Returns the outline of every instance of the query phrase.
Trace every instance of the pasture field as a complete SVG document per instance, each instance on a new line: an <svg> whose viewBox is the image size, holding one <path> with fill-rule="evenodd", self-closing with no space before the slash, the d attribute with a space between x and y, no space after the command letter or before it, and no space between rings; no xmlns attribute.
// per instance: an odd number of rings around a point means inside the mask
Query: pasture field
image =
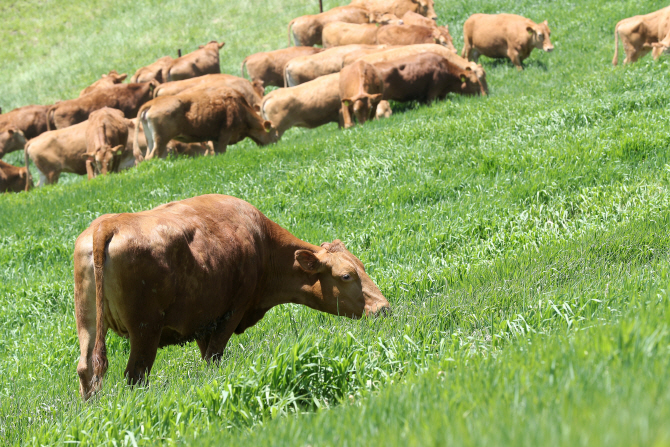
<svg viewBox="0 0 670 447"><path fill-rule="evenodd" d="M0 445L259 445L529 445L670 445L670 81L668 57L654 63L649 56L633 66L612 68L613 28L619 19L665 7L661 1L435 0L440 24L449 24L457 48L462 48L462 23L474 12L513 12L550 24L554 53L533 53L521 74L508 62L482 58L491 93L487 98L452 97L430 106L396 105L392 118L342 132L333 124L314 130L291 129L278 144L263 149L246 140L216 158L154 160L122 173L92 180L65 174L59 185L0 197ZM130 344L110 331L106 338L110 365L101 394L84 405L79 398L76 368L79 352L74 321L72 259L74 241L96 216L111 212L133 212L204 193L226 193L247 200L298 237L317 244L339 238L359 257L394 309L391 318L351 321L292 305L276 307L254 327L231 339L220 366L205 366L194 343L160 350L147 387L127 388L122 376ZM214 38L228 42L221 52L222 71L236 75L246 54L286 47L286 24L295 16L316 12L316 0L230 1L20 1L1 4L0 101L3 109L70 98L111 68L129 73L180 47L185 53ZM21 165L22 153L4 159ZM345 3L325 0L326 9Z"/></svg>

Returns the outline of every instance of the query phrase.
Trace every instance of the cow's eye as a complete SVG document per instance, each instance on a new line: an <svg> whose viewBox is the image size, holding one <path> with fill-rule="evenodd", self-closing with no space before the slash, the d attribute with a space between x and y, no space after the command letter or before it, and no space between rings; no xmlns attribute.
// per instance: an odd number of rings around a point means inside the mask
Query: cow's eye
<svg viewBox="0 0 670 447"><path fill-rule="evenodd" d="M347 274L343 274L345 275L342 275L342 280L347 281L351 280L351 275Z"/></svg>

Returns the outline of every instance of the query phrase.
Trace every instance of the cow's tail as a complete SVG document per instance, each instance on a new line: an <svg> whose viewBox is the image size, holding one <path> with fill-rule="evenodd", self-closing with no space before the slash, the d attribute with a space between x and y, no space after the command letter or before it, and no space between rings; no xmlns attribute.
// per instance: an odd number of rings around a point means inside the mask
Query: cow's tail
<svg viewBox="0 0 670 447"><path fill-rule="evenodd" d="M244 59L241 66L241 77L244 78L244 68L247 62L248 57Z"/></svg>
<svg viewBox="0 0 670 447"><path fill-rule="evenodd" d="M295 20L294 18L289 24L288 26L287 33L288 42L289 48L292 44L291 39L291 30Z"/></svg>
<svg viewBox="0 0 670 447"><path fill-rule="evenodd" d="M54 113L55 115L55 106L54 108L53 106L48 109L47 114L47 129L48 131L55 130Z"/></svg>
<svg viewBox="0 0 670 447"><path fill-rule="evenodd" d="M104 223L100 223L93 233L93 251L94 271L96 294L96 334L95 343L92 355L93 375L92 382L94 389L99 388L103 377L108 367L108 363L105 340L107 329L104 318L104 278L103 269L105 262L107 245L114 233L107 230Z"/></svg>
<svg viewBox="0 0 670 447"><path fill-rule="evenodd" d="M25 191L29 190L32 179L30 170L29 165L30 160L29 156L29 152L30 142L29 142L25 145L24 150L24 165L26 169L26 182Z"/></svg>
<svg viewBox="0 0 670 447"><path fill-rule="evenodd" d="M614 56L612 63L616 67L618 63L618 53L619 45L618 41L619 37L618 32L618 28L619 24L618 23L615 27L614 36L615 47Z"/></svg>

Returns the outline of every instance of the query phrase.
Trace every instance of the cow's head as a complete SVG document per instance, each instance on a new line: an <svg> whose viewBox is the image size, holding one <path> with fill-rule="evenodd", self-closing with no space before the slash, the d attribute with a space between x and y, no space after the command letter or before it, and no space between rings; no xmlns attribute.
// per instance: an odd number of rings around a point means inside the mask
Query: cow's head
<svg viewBox="0 0 670 447"><path fill-rule="evenodd" d="M670 36L666 36L662 41L652 43L652 47L661 51L665 54L670 54Z"/></svg>
<svg viewBox="0 0 670 447"><path fill-rule="evenodd" d="M486 79L486 74L481 64L473 63L475 62L470 62L468 67L471 72L475 73L481 87L480 93L485 97L488 93L488 87Z"/></svg>
<svg viewBox="0 0 670 447"><path fill-rule="evenodd" d="M359 124L363 124L368 120L374 118L378 105L382 99L383 95L382 93L370 94L366 93L362 93L354 97L341 99L344 105L348 107L352 105L354 115Z"/></svg>
<svg viewBox="0 0 670 447"><path fill-rule="evenodd" d="M316 276L316 281L311 289L312 296L316 299L306 304L315 309L335 315L341 315L353 318L359 318L364 315L388 314L391 307L376 285L366 273L363 265L359 259L349 252L341 241L336 240L331 243L323 243L321 251L299 250L295 251L295 261L296 267L301 269L307 273Z"/></svg>
<svg viewBox="0 0 670 447"><path fill-rule="evenodd" d="M269 139L267 144L269 144L276 143L279 139L279 133L277 128L273 126L271 122L267 120L266 119L263 123L263 127L265 131L268 135Z"/></svg>
<svg viewBox="0 0 670 447"><path fill-rule="evenodd" d="M539 24L532 26L528 26L527 30L531 38L531 44L536 48L544 50L545 52L549 52L553 51L554 47L550 40L550 35L551 33L549 29L547 19L545 21Z"/></svg>
<svg viewBox="0 0 670 447"><path fill-rule="evenodd" d="M265 93L264 81L260 79L257 79L252 82L253 89L254 89L259 95L262 99L264 97Z"/></svg>
<svg viewBox="0 0 670 447"><path fill-rule="evenodd" d="M412 0L416 7L415 12L435 21L437 20L437 15L434 9L434 0Z"/></svg>
<svg viewBox="0 0 670 447"><path fill-rule="evenodd" d="M103 73L102 78L109 78L116 84L123 82L127 77L127 73L120 74L115 70L111 70L108 74L104 74Z"/></svg>
<svg viewBox="0 0 670 447"><path fill-rule="evenodd" d="M463 94L472 95L477 94L486 95L486 92L475 70L472 69L472 67L468 66L458 74L459 78L461 82L461 93Z"/></svg>
<svg viewBox="0 0 670 447"><path fill-rule="evenodd" d="M86 153L87 161L87 170L89 175L89 179L98 175L105 175L111 172L117 172L125 146L120 145L113 148L106 146L101 147L92 153ZM92 174L88 168L89 164L92 169Z"/></svg>
<svg viewBox="0 0 670 447"><path fill-rule="evenodd" d="M453 40L450 34L447 26L441 26L433 29L432 32L433 38L435 39L435 43L443 46L455 53L457 53L457 51L453 44Z"/></svg>
<svg viewBox="0 0 670 447"><path fill-rule="evenodd" d="M395 14L387 13L373 12L370 16L370 23L376 23L382 25L401 25L404 23L402 19L398 18Z"/></svg>
<svg viewBox="0 0 670 447"><path fill-rule="evenodd" d="M15 151L24 149L26 143L26 139L22 131L15 127L11 126L0 130L0 158L6 154Z"/></svg>

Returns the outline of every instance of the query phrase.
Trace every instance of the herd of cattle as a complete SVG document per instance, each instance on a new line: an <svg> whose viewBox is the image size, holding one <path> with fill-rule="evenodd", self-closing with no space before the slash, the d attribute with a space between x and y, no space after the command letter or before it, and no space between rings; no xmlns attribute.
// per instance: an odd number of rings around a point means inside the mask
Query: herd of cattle
<svg viewBox="0 0 670 447"><path fill-rule="evenodd" d="M224 44L213 41L188 54L174 59L168 55L137 71L125 85L126 76L113 70L82 91L79 97L49 105L29 105L0 115L0 159L6 153L25 149L25 167L14 167L0 160L0 192L28 190L32 185L28 162L32 161L40 172L39 185L56 183L62 171L92 177L132 167L144 160L173 154L208 155L225 152L226 147L248 137L261 146L276 142L287 129L296 126L312 128L335 121L344 128L376 118L388 117L392 113L389 100L430 102L452 93L486 95L488 90L484 69L477 62L480 55L496 58L507 58L519 69L534 48L553 51L547 20L539 24L520 16L509 14L473 14L464 24L464 47L458 56L447 26L437 26L433 0L353 0L351 4L318 14L298 17L289 23L289 48L253 54L242 62L242 77L220 73L219 52ZM670 50L670 7L654 13L622 20L615 27L615 57L613 63L617 63L619 37L623 41L627 64L653 50L654 58ZM267 86L280 87L265 95ZM244 79L245 66L251 80Z"/></svg>

